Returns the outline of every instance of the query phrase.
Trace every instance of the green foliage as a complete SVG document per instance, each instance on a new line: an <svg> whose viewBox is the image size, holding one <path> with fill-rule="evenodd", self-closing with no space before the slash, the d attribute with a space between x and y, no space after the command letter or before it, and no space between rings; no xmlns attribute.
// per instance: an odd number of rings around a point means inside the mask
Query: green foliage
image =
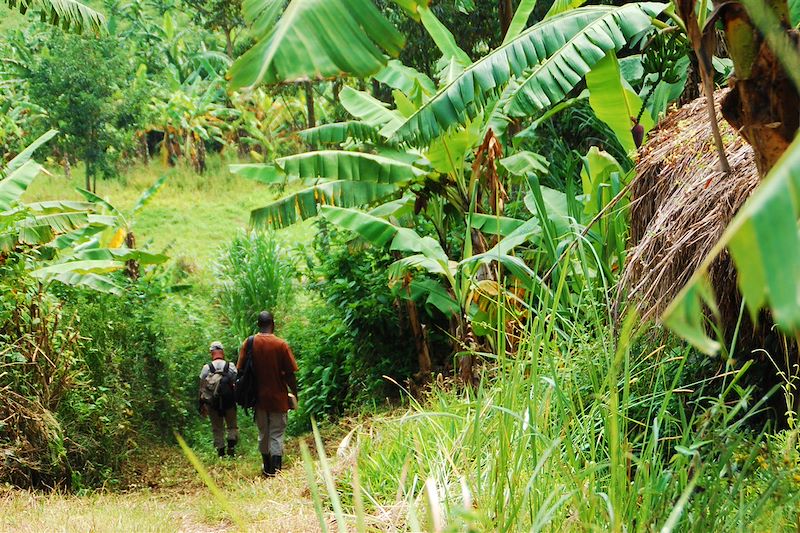
<svg viewBox="0 0 800 533"><path fill-rule="evenodd" d="M62 131L59 143L63 156L73 161L82 160L86 163L87 189L91 189L89 179L98 175L115 175L121 152L125 151L127 137L124 133L138 126L147 97L146 87L136 81L135 73L128 57L122 52L121 43L111 38L84 38L54 34L30 69L29 81L31 100L47 111L48 126Z"/></svg>
<svg viewBox="0 0 800 533"><path fill-rule="evenodd" d="M385 53L396 57L405 40L369 0L309 0L292 0L271 32L261 37L254 46L234 63L230 73L233 88L251 87L263 83L272 83L302 79L323 79L344 74L359 76L374 74L385 64ZM329 25L336 28L337 32L325 31ZM262 3L276 3L272 0L262 0Z"/></svg>
<svg viewBox="0 0 800 533"><path fill-rule="evenodd" d="M301 312L290 315L286 335L299 361L300 411L291 418L290 428L294 433L308 430L311 416L319 418L341 415L350 408L372 402L380 403L388 396L396 396L397 388L382 376L388 376L397 382L404 382L414 371L413 341L401 306L387 283L386 271L393 258L385 252L350 241L347 235L321 221L314 243L314 254L309 259L309 271L315 276L309 287L315 296L301 306Z"/></svg>
<svg viewBox="0 0 800 533"><path fill-rule="evenodd" d="M64 30L71 30L78 33L89 32L99 33L105 23L105 19L103 15L82 3L75 0L6 0L9 9L18 9L23 15L27 12L38 13L42 21L45 21L57 26L61 26Z"/></svg>
<svg viewBox="0 0 800 533"><path fill-rule="evenodd" d="M617 7L596 6L577 9L541 22L522 32L518 37L475 62L427 103L407 119L395 132L399 140L415 143L425 143L457 124L464 124L493 101L493 96L514 79L516 80L503 110L512 116L524 116L558 102L575 86L608 51L620 49L627 42L650 27L650 17L657 15L663 8L662 4L635 3Z"/></svg>
<svg viewBox="0 0 800 533"><path fill-rule="evenodd" d="M279 311L289 310L293 301L295 288L296 266L273 234L251 233L239 232L222 253L217 269L217 277L219 281L217 296L222 322L225 327L230 346L240 346L244 339L255 332L258 313L265 310L269 310L276 314L277 321L281 320Z"/></svg>

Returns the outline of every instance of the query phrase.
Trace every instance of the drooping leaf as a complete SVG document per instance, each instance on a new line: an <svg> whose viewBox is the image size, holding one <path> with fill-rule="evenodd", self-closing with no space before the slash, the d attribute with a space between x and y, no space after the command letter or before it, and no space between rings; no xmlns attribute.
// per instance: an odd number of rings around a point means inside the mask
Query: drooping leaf
<svg viewBox="0 0 800 533"><path fill-rule="evenodd" d="M30 12L39 13L52 24L78 33L89 32L99 32L105 24L105 18L102 14L75 0L5 0L10 9L16 8L23 14Z"/></svg>
<svg viewBox="0 0 800 533"><path fill-rule="evenodd" d="M436 87L433 81L425 74L405 65L397 60L390 60L384 68L373 77L378 81L385 84L394 89L397 89L410 96L417 87L422 88L429 95L436 93Z"/></svg>
<svg viewBox="0 0 800 533"><path fill-rule="evenodd" d="M589 101L596 116L608 125L614 133L622 146L629 155L637 150L632 133L636 118L642 106L642 101L636 93L630 88L622 77L616 55L613 51L609 51L603 59L598 62L586 76L586 81L590 96ZM654 122L646 110L642 115L640 123L644 129L645 134L653 127Z"/></svg>
<svg viewBox="0 0 800 533"><path fill-rule="evenodd" d="M124 268L127 264L123 261L103 259L104 260L92 260L68 261L39 268L31 272L31 275L40 279L49 279L55 276L66 273L87 274L103 274Z"/></svg>
<svg viewBox="0 0 800 533"><path fill-rule="evenodd" d="M472 227L490 235L499 235L504 237L509 235L525 223L525 221L513 218L505 217L500 217L478 213L473 213L471 219Z"/></svg>
<svg viewBox="0 0 800 533"><path fill-rule="evenodd" d="M9 172L0 182L0 211L5 211L10 209L19 199L42 169L40 165L31 160L28 160L12 172Z"/></svg>
<svg viewBox="0 0 800 533"><path fill-rule="evenodd" d="M301 139L308 144L313 146L337 144L342 144L350 140L362 142L366 142L379 143L383 141L377 129L365 123L357 121L348 121L321 125L310 129L303 130L298 133Z"/></svg>
<svg viewBox="0 0 800 533"><path fill-rule="evenodd" d="M45 143L52 139L58 132L55 130L50 130L42 135L29 145L25 149L12 159L9 162L2 171L2 175L7 175L13 172L29 161L30 161L35 151Z"/></svg>
<svg viewBox="0 0 800 533"><path fill-rule="evenodd" d="M376 73L386 64L386 55L396 57L404 43L403 37L386 19L370 0L292 0L270 33L256 42L252 48L235 61L229 72L232 89L250 87L263 83L272 83L310 79L323 79L346 75L365 77Z"/></svg>
<svg viewBox="0 0 800 533"><path fill-rule="evenodd" d="M397 128L404 120L403 116L395 110L388 109L387 104L378 100L365 92L356 90L349 87L344 87L340 93L340 101L343 107L353 116L361 120L370 126L379 129L384 137L390 137Z"/></svg>
<svg viewBox="0 0 800 533"><path fill-rule="evenodd" d="M525 27L530 16L536 5L537 0L521 0L518 6L502 43L504 45L518 36Z"/></svg>
<svg viewBox="0 0 800 533"><path fill-rule="evenodd" d="M357 233L374 245L380 247L387 247L392 250L423 254L426 257L436 260L446 268L449 262L447 257L438 242L429 237L421 237L412 229L396 226L385 220L360 211L335 207L323 206L320 213L329 221L341 227Z"/></svg>
<svg viewBox="0 0 800 533"><path fill-rule="evenodd" d="M316 216L319 205L330 205L348 207L366 206L385 199L398 192L398 187L394 185L364 181L332 181L313 186L290 195L265 207L253 210L250 217L251 224L256 227L266 227L281 228L289 226L299 221Z"/></svg>
<svg viewBox="0 0 800 533"><path fill-rule="evenodd" d="M275 160L275 165L284 175L305 180L333 180L366 181L399 185L404 185L426 173L425 171L410 164L379 155L367 153L332 150L323 150L303 153Z"/></svg>
<svg viewBox="0 0 800 533"><path fill-rule="evenodd" d="M800 329L800 306L797 299L800 294L800 235L797 228L800 215L800 138L796 138L760 185L737 214L720 239L684 288L662 317L666 324L700 348L709 351L714 347L706 336L701 337L701 301L710 302L712 298L703 287L711 287L706 280L709 266L724 249L728 249L736 266L738 283L751 317L755 319L762 308L768 308L777 326L794 337Z"/></svg>
<svg viewBox="0 0 800 533"><path fill-rule="evenodd" d="M632 3L621 6L594 6L575 9L539 23L524 31L516 38L474 63L402 124L395 132L399 140L416 144L427 143L447 129L474 117L513 77L520 77L520 83L509 100L507 111L511 116L525 116L555 103L565 96L608 51L621 48L628 40L651 26L651 19L664 9L664 4L650 3Z"/></svg>
<svg viewBox="0 0 800 533"><path fill-rule="evenodd" d="M510 156L500 160L498 163L510 173L517 176L525 176L531 172L545 175L548 171L549 163L546 158L536 153L522 150Z"/></svg>
<svg viewBox="0 0 800 533"><path fill-rule="evenodd" d="M84 211L79 211L75 212L65 212L31 216L22 220L17 223L18 227L39 228L49 228L55 233L63 233L74 230L88 224L88 212Z"/></svg>
<svg viewBox="0 0 800 533"><path fill-rule="evenodd" d="M73 271L66 271L46 277L48 281L57 281L69 286L80 287L92 290L97 292L113 294L118 296L123 294L123 289L116 284L106 275L101 275L93 273L81 273Z"/></svg>
<svg viewBox="0 0 800 533"><path fill-rule="evenodd" d="M425 305L434 307L447 316L460 314L461 310L458 303L445 286L431 279L413 279L410 285L411 298L416 301L424 301Z"/></svg>
<svg viewBox="0 0 800 533"><path fill-rule="evenodd" d="M390 279L398 279L403 277L409 270L422 270L432 274L445 274L444 266L439 262L422 254L414 254L398 260L391 264L388 271Z"/></svg>

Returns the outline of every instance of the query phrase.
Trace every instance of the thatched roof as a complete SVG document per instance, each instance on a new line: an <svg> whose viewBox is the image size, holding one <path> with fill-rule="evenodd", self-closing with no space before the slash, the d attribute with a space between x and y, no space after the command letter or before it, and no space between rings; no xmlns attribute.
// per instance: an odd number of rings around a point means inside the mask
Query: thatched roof
<svg viewBox="0 0 800 533"><path fill-rule="evenodd" d="M718 170L718 156L715 150L705 104L705 98L701 97L671 113L650 136L640 155L637 167L637 177L631 192L631 224L628 259L623 272L619 295L636 304L643 319L657 318L678 293L718 240L734 215L759 182L751 148L723 119L719 121L731 172L728 176ZM738 313L738 291L734 290L735 274L729 257L724 253L710 269L711 283L716 288L721 310ZM717 108L725 91L715 93Z"/></svg>

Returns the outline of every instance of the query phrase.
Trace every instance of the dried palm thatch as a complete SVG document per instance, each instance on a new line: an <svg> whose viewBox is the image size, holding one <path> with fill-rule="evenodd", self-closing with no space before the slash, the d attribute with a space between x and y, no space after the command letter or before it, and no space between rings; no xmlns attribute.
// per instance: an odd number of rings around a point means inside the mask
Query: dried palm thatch
<svg viewBox="0 0 800 533"><path fill-rule="evenodd" d="M701 97L669 115L650 136L637 165L638 176L631 192L631 224L628 259L623 272L618 301L625 297L635 305L644 320L657 318L679 292L719 239L732 218L758 184L759 178L750 146L724 121L719 122L731 170L729 176L720 171L705 107L705 98ZM735 270L726 251L716 260L710 270L711 283L715 290L724 322L735 321L739 314L740 299L736 284ZM727 90L715 93L715 99L718 104Z"/></svg>

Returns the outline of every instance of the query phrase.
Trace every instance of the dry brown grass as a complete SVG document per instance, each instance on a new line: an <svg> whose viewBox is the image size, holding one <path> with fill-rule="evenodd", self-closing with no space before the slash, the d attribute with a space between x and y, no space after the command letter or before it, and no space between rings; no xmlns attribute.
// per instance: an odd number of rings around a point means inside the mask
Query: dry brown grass
<svg viewBox="0 0 800 533"><path fill-rule="evenodd" d="M157 457L165 465L161 471L154 471L148 466L139 487L124 493L100 492L83 496L55 493L47 494L11 489L0 489L0 531L27 533L62 532L212 532L235 531L235 527L177 449L158 451ZM306 491L306 478L299 455L294 453L290 456L293 461L280 476L274 479L264 479L259 474L260 465L253 456L239 458L236 462L220 462L215 459L204 458L209 471L231 504L237 508L247 524L247 531L274 532L314 532L320 530L312 502Z"/></svg>
<svg viewBox="0 0 800 533"><path fill-rule="evenodd" d="M759 182L751 148L725 121L719 123L731 169L729 176L718 170L718 161L705 108L705 98L702 97L670 114L650 136L637 165L637 179L632 189L630 250L620 286L619 302L625 297L634 303L645 320L657 318L678 293L722 235L725 228ZM715 262L710 271L712 284L720 300L719 305L725 317L731 309L735 321L738 310L738 293L735 288L735 272L728 256L725 252ZM726 91L718 91L714 96L717 104Z"/></svg>

